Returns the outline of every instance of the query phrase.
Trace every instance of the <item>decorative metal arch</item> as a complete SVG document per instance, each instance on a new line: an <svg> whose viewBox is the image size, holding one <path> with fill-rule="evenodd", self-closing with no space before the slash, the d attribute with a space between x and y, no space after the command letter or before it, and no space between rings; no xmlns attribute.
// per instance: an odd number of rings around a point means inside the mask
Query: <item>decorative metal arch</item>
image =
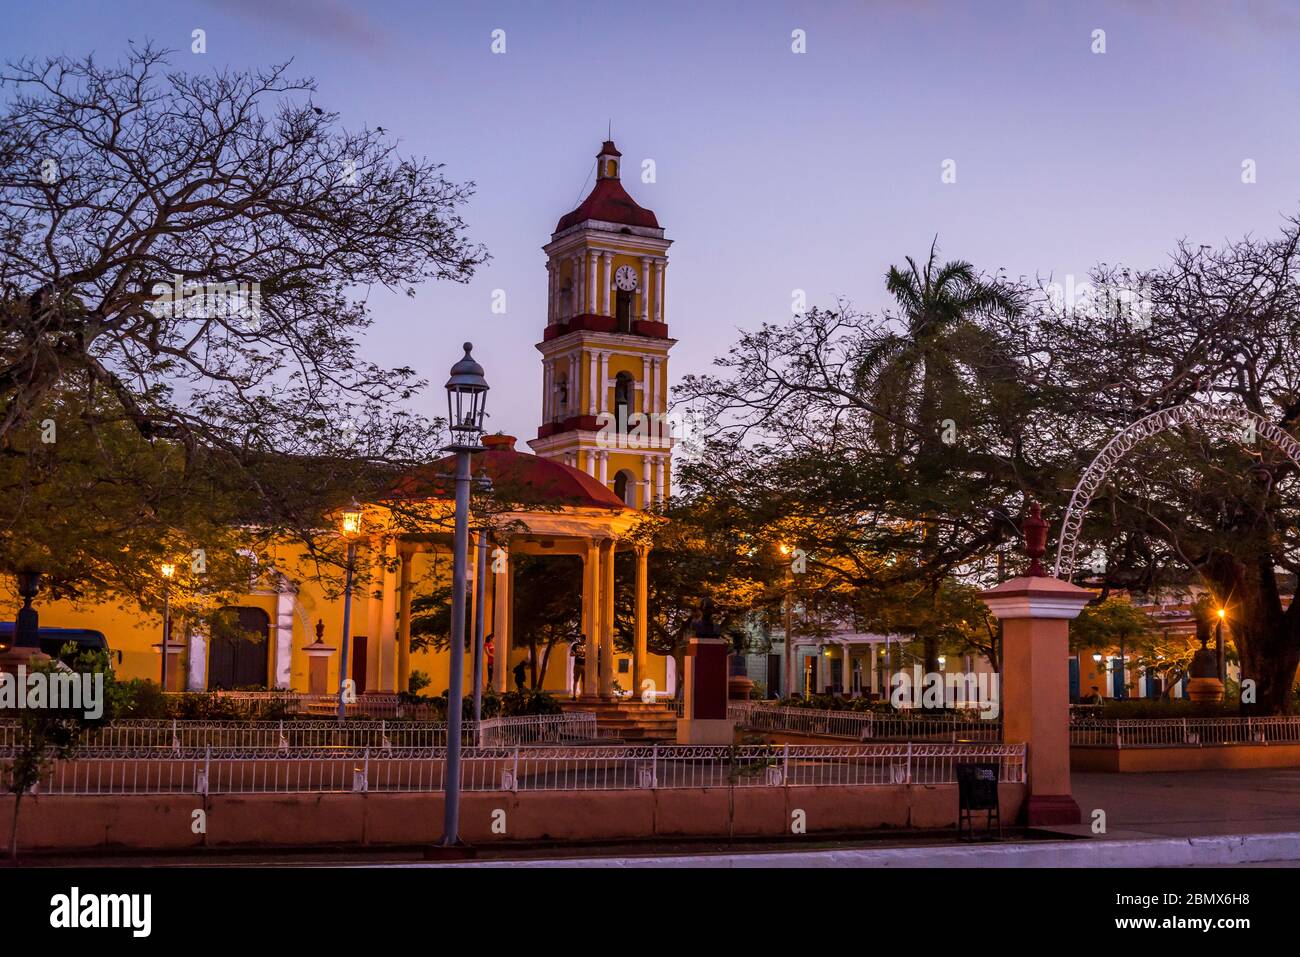
<svg viewBox="0 0 1300 957"><path fill-rule="evenodd" d="M1076 548L1084 517L1092 498L1113 467L1121 461L1128 452L1143 440L1176 427L1188 425L1201 426L1226 423L1254 429L1255 434L1267 439L1288 456L1300 470L1300 442L1284 431L1260 416L1238 405L1222 402L1190 402L1150 414L1128 426L1112 438L1086 469L1074 490L1063 523L1053 575L1068 579L1073 576Z"/></svg>

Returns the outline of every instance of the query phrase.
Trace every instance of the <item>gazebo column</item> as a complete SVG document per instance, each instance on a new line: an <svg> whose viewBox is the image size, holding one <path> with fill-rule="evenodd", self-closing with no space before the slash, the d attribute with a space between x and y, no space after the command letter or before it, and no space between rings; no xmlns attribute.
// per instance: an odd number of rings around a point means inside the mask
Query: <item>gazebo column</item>
<svg viewBox="0 0 1300 957"><path fill-rule="evenodd" d="M842 680L843 692L847 695L853 695L852 648L851 644L847 640L841 644L842 654Z"/></svg>
<svg viewBox="0 0 1300 957"><path fill-rule="evenodd" d="M584 646L583 698L592 698L598 695L599 676L598 672L600 557L599 543L593 539L587 542L586 553L583 557L584 565L582 607L582 623Z"/></svg>
<svg viewBox="0 0 1300 957"><path fill-rule="evenodd" d="M614 698L613 683L614 641L614 566L615 544L614 539L606 539L600 546L601 563L600 568L601 581L600 596L600 643L599 670L600 694L603 699L610 699Z"/></svg>
<svg viewBox="0 0 1300 957"><path fill-rule="evenodd" d="M512 567L508 549L503 548L502 564L505 566L493 574L493 623L494 665L493 684L497 694L505 694L509 689L509 664L511 637Z"/></svg>
<svg viewBox="0 0 1300 957"><path fill-rule="evenodd" d="M397 657L397 692L409 691L411 624L412 579L413 549L408 546L399 549L400 564L399 587L399 627Z"/></svg>
<svg viewBox="0 0 1300 957"><path fill-rule="evenodd" d="M646 677L645 672L647 652L648 559L649 545L640 543L635 546L636 562L635 609L632 694L638 698L642 693L642 684Z"/></svg>
<svg viewBox="0 0 1300 957"><path fill-rule="evenodd" d="M469 644L467 668L466 674L470 674L471 678L465 684L467 696L472 696L474 692L473 675L474 652L476 639L476 623L478 619L480 600L479 580L480 576L479 535L471 528L467 558L468 590L467 601L468 613L466 634Z"/></svg>

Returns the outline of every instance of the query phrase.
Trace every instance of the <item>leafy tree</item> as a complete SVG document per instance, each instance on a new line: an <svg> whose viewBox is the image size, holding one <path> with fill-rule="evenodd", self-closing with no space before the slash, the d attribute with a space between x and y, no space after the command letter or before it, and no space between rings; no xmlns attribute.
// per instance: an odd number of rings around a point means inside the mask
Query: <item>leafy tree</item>
<svg viewBox="0 0 1300 957"><path fill-rule="evenodd" d="M143 594L164 548L147 544L152 535L174 555L204 547L209 558L205 590L215 590L213 565L235 565L251 544L225 528L256 529L264 538L292 535L307 547L314 571L337 578L343 552L323 517L349 499L384 489L396 471L435 458L440 427L402 409L424 384L412 368L384 369L362 359L356 345L372 320L365 292L376 286L410 293L425 279L466 281L486 255L466 239L460 212L473 187L449 181L436 162L399 156L381 129L343 130L338 115L316 104L314 81L290 77L287 66L193 75L172 68L168 51L133 46L120 63L62 57L12 62L0 75L9 92L0 126L0 458L6 459L0 479L24 506L3 511L7 535L0 568L42 570L56 595Z"/></svg>
<svg viewBox="0 0 1300 957"><path fill-rule="evenodd" d="M1054 359L1038 373L1043 388L1066 398L1073 413L1056 418L1051 439L1060 447L1078 449L1084 463L1116 432L1149 413L1192 401L1224 401L1253 412L1288 435L1295 435L1300 417L1300 366L1294 358L1300 348L1300 219L1290 218L1276 237L1235 241L1217 249L1180 245L1166 267L1139 272L1100 267L1092 277L1096 287L1127 287L1139 292L1142 309L1049 310L1032 338L1034 348L1051 348ZM1300 513L1295 463L1256 432L1223 426L1175 429L1141 443L1117 466L1094 498L1083 529L1083 550L1096 546L1106 552L1104 579L1108 585L1148 590L1201 583L1228 607L1244 677L1257 682L1256 713L1283 713L1291 707L1291 691L1300 661L1300 602L1293 601L1300 586Z"/></svg>

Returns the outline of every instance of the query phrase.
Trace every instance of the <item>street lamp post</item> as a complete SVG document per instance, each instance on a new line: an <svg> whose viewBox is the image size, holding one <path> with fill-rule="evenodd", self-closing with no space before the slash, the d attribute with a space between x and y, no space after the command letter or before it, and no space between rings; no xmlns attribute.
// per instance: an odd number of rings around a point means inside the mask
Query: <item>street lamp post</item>
<svg viewBox="0 0 1300 957"><path fill-rule="evenodd" d="M447 728L447 753L444 784L444 832L440 845L450 848L459 844L458 826L460 793L460 772L465 626L465 610L471 474L471 454L481 450L480 438L482 433L488 387L482 366L473 359L471 342L463 345L465 355L452 368L446 386L448 398L448 421L453 441L447 449L456 455L455 486L455 521L453 541L453 571Z"/></svg>
<svg viewBox="0 0 1300 957"><path fill-rule="evenodd" d="M169 584L175 573L175 565L171 563L163 563L158 567L163 578L163 596L164 600L163 621L163 631L161 649L160 688L164 693L167 689L168 656L169 652L171 625L170 618L170 607Z"/></svg>
<svg viewBox="0 0 1300 957"><path fill-rule="evenodd" d="M352 597L357 538L361 530L363 513L360 505L355 500L341 513L341 529L348 542L346 560L341 652L339 667L337 714L340 725L346 720L346 683L348 675L348 663L350 635L351 601Z"/></svg>
<svg viewBox="0 0 1300 957"><path fill-rule="evenodd" d="M1219 681L1226 689L1226 656L1223 638L1223 627L1226 614L1226 608L1220 607L1217 612L1216 635L1216 650Z"/></svg>

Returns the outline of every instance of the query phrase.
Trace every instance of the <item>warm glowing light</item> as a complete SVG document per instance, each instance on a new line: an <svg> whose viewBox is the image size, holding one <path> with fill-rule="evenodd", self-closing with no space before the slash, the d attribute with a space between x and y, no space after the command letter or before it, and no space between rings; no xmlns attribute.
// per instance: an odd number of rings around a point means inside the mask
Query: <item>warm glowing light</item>
<svg viewBox="0 0 1300 957"><path fill-rule="evenodd" d="M946 657L940 656L937 660L938 665L940 669L944 669L946 665Z"/></svg>
<svg viewBox="0 0 1300 957"><path fill-rule="evenodd" d="M170 579L175 575L176 566L171 563L162 563L159 568L160 572L164 578Z"/></svg>
<svg viewBox="0 0 1300 957"><path fill-rule="evenodd" d="M362 521L362 509L354 500L341 514L341 527L344 535L353 536L360 532Z"/></svg>
<svg viewBox="0 0 1300 957"><path fill-rule="evenodd" d="M779 549L782 555L787 555L790 553L790 549L788 545L782 543L779 545Z"/></svg>
<svg viewBox="0 0 1300 957"><path fill-rule="evenodd" d="M1092 657L1095 663L1100 663L1102 659L1102 655L1099 653L1094 653Z"/></svg>
<svg viewBox="0 0 1300 957"><path fill-rule="evenodd" d="M1221 620L1225 618L1226 614L1226 609L1221 608L1217 611L1218 616Z"/></svg>

